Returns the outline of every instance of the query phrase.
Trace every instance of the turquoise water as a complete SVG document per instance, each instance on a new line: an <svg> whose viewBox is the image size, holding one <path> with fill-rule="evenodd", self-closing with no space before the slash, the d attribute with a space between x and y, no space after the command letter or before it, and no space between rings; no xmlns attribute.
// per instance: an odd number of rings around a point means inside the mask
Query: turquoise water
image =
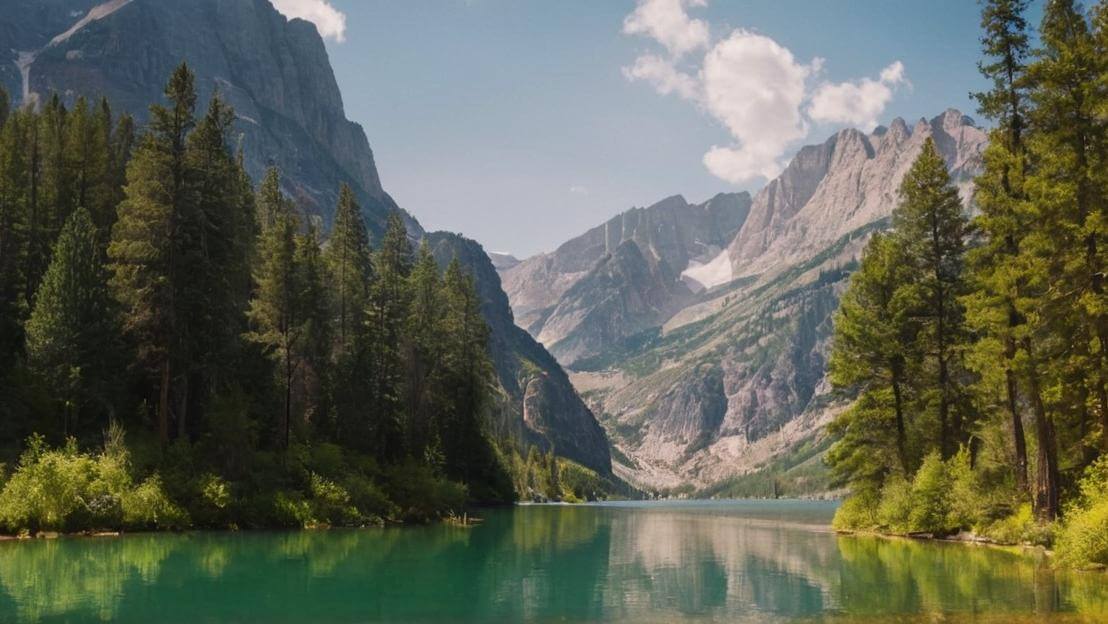
<svg viewBox="0 0 1108 624"><path fill-rule="evenodd" d="M633 622L926 622L949 621L1108 622L1108 574L1054 574L1040 558L991 548L835 535L826 528L835 507L825 502L764 502L634 503L575 506L529 506L481 512L484 522L473 529L442 525L413 528L320 531L162 534L0 543L0 622L556 622L612 621Z"/></svg>

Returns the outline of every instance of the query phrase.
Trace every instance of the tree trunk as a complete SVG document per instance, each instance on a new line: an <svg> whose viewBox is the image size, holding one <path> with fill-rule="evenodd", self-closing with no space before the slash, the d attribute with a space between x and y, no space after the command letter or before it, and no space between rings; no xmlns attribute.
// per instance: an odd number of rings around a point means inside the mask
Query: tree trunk
<svg viewBox="0 0 1108 624"><path fill-rule="evenodd" d="M1033 371L1028 377L1031 402L1035 419L1036 434L1038 442L1036 483L1033 499L1036 516L1042 521L1051 521L1057 518L1059 509L1058 474L1056 443L1053 424L1043 402L1037 376ZM1024 347L1028 354L1032 354L1029 341L1025 341ZM1034 357L1032 357L1032 372L1035 365Z"/></svg>
<svg viewBox="0 0 1108 624"><path fill-rule="evenodd" d="M903 405L901 385L898 376L894 376L892 383L892 387L894 396L894 407L897 431L897 451L902 468L906 479L911 474L910 472L906 450L906 435L904 418L903 413Z"/></svg>
<svg viewBox="0 0 1108 624"><path fill-rule="evenodd" d="M1026 439L1022 418L1019 411L1018 402L1017 382L1015 373L1012 369L1012 362L1016 349L1015 338L1007 336L1005 346L1006 368L1005 372L1007 397L1007 403L1012 429L1015 454L1015 464L1014 468L1017 488L1021 493L1026 493L1028 489L1028 475Z"/></svg>
<svg viewBox="0 0 1108 624"><path fill-rule="evenodd" d="M160 441L163 446L168 442L168 424L170 377L170 363L168 357L162 363L159 398L158 417L158 423L159 437Z"/></svg>

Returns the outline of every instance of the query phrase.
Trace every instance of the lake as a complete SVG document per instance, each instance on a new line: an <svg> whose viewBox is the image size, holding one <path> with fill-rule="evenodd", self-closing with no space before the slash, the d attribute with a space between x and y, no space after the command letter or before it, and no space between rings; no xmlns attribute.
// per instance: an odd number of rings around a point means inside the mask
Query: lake
<svg viewBox="0 0 1108 624"><path fill-rule="evenodd" d="M120 538L73 538L0 543L0 621L5 622L582 622L586 621L651 622L1108 622L1108 575L1051 572L1042 557L986 547L836 535L827 529L835 505L817 502L714 502L618 503L576 506L549 505L482 511L483 524L469 529L444 525L410 528L286 532L228 532L130 535Z"/></svg>

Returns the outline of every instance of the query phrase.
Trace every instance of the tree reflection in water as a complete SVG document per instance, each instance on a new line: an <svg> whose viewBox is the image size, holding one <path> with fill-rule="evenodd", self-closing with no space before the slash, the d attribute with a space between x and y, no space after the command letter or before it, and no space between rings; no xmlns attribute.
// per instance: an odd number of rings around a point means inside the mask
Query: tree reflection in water
<svg viewBox="0 0 1108 624"><path fill-rule="evenodd" d="M0 544L0 621L198 621L299 622L412 621L713 621L768 622L1095 621L1108 615L1108 575L1053 573L1043 558L988 548L863 537L839 537L822 528L827 510L801 503L599 506L532 506L485 512L486 522L473 529L444 525L399 529L138 535L121 538L68 539Z"/></svg>

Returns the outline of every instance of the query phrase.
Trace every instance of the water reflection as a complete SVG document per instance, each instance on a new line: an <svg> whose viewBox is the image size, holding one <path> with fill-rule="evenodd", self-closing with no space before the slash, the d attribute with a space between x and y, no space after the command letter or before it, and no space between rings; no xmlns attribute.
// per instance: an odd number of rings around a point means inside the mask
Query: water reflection
<svg viewBox="0 0 1108 624"><path fill-rule="evenodd" d="M478 528L438 526L413 529L275 533L207 533L130 536L120 539L76 539L0 544L0 621L261 622L449 621L453 622L633 620L637 622L700 621L782 622L983 621L1096 621L1108 616L1108 575L1053 573L1042 559L994 549L832 535L823 528L831 509L814 504L765 503L652 506L540 506L490 512Z"/></svg>

